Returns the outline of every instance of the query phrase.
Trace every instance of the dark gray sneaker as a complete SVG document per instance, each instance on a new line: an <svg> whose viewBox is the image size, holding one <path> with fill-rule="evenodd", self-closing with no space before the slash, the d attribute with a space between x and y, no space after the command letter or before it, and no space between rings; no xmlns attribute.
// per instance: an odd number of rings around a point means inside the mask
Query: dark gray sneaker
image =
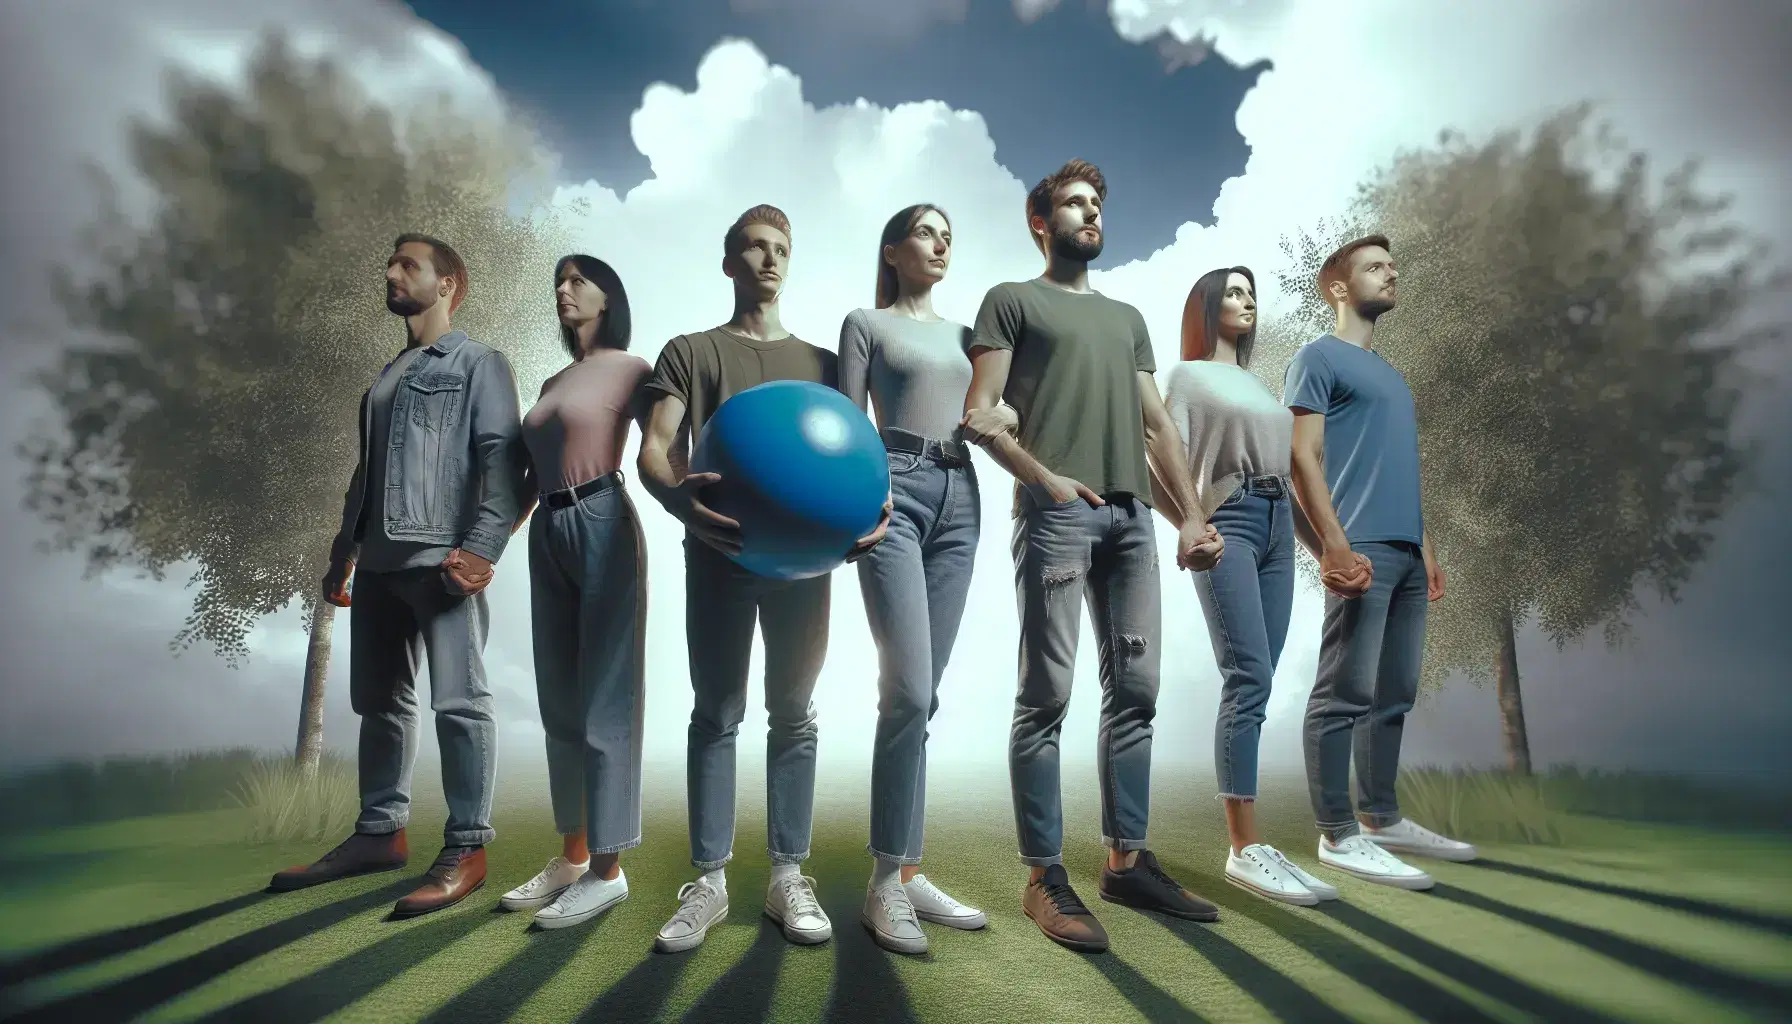
<svg viewBox="0 0 1792 1024"><path fill-rule="evenodd" d="M1150 851L1140 851L1133 867L1119 871L1104 867L1099 884L1099 896L1105 901L1143 910L1153 911L1188 920L1210 922L1219 919L1219 907L1192 893L1164 872Z"/></svg>

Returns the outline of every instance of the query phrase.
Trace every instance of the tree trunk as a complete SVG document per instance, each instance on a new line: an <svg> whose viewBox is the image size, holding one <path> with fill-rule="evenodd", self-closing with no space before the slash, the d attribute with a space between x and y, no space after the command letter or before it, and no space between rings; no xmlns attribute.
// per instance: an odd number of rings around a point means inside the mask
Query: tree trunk
<svg viewBox="0 0 1792 1024"><path fill-rule="evenodd" d="M309 774L315 772L320 762L323 743L323 707L336 606L320 600L314 613L308 646L295 757L296 762Z"/></svg>
<svg viewBox="0 0 1792 1024"><path fill-rule="evenodd" d="M1501 720L1503 742L1508 758L1509 769L1516 774L1527 776L1531 775L1531 761L1521 696L1513 617L1509 611L1501 615L1499 624L1501 644L1496 667L1496 691Z"/></svg>

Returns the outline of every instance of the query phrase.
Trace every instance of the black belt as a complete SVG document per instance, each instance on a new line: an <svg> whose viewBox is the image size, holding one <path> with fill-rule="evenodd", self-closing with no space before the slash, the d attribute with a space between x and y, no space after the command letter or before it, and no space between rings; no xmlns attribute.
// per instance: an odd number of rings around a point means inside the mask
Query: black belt
<svg viewBox="0 0 1792 1024"><path fill-rule="evenodd" d="M880 432L887 451L920 456L947 465L968 464L970 460L970 447L962 440L942 441L929 438L899 428L889 427Z"/></svg>
<svg viewBox="0 0 1792 1024"><path fill-rule="evenodd" d="M540 503L551 509L566 508L589 496L614 487L623 486L623 474L619 470L604 475L572 488L540 493Z"/></svg>
<svg viewBox="0 0 1792 1024"><path fill-rule="evenodd" d="M1281 477L1273 475L1247 475L1241 483L1240 487L1248 493L1273 499L1282 497L1288 492L1287 484Z"/></svg>

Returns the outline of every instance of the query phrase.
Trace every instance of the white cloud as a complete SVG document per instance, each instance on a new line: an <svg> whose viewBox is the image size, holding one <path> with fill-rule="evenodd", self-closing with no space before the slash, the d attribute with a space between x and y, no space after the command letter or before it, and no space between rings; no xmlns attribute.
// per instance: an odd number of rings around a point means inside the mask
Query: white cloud
<svg viewBox="0 0 1792 1024"><path fill-rule="evenodd" d="M1775 180L1787 135L1783 115L1757 96L1784 74L1767 56L1773 33L1713 27L1722 15L1650 8L1660 21L1618 0L1485 5L1373 2L1342 7L1303 0L1255 4L1112 0L1116 29L1128 38L1202 39L1234 63L1275 62L1240 106L1238 124L1253 152L1245 173L1223 187L1211 226L1188 224L1155 256L1097 275L1096 286L1141 308L1152 330L1161 366L1175 359L1177 315L1190 281L1211 266L1248 262L1268 284L1280 234L1338 210L1362 176L1400 146L1426 144L1446 125L1481 133L1517 124L1584 97L1605 98L1632 139L1671 160L1696 151L1711 158L1712 182L1740 190L1742 212L1757 226L1785 225L1787 211ZM630 287L637 315L637 351L651 359L665 338L725 320L730 298L718 266L721 232L742 208L764 201L784 207L794 222L794 254L784 319L804 339L831 346L843 313L870 301L876 232L889 214L911 201L939 202L953 215L957 254L937 302L943 314L967 321L990 284L1035 275L1040 260L1022 225L1023 184L998 165L982 116L930 101L885 109L863 102L817 110L803 101L799 79L743 42L728 42L704 57L692 92L660 84L647 90L630 126L654 176L623 196L589 183L564 187L559 198L590 201L581 246L615 263ZM53 54L81 31L105 32L114 73L93 81L42 60L14 73L75 92L58 118L84 126L79 138L56 133L45 115L32 123L50 144L29 162L10 146L7 181L25 180L29 195L52 197L75 153L96 151L119 166L115 126L126 109L153 109L155 63L169 55L229 72L251 29L276 17L344 58L388 97L405 97L417 83L452 84L475 103L491 101L490 81L453 42L397 12L315 3L250 17L221 2L102 18L97 0L55 8L7 7L8 35L62 33L63 45L34 47ZM1000 763L1014 684L1016 626L1008 558L1007 476L983 460L984 533L971 601L933 731L935 751ZM1217 679L1190 579L1165 569L1163 696L1158 726L1160 756L1208 759ZM688 714L683 627L682 557L671 522L636 489L648 519L652 572L650 750L677 757ZM825 763L862 761L875 715L875 661L852 569L837 574L831 652L818 694ZM528 752L539 740L528 674L527 587L521 558L508 558L495 585L491 659L510 751ZM1318 599L1302 593L1272 706L1265 758L1295 763L1294 731L1314 665ZM1098 693L1093 644L1085 631L1066 754L1091 753ZM59 244L80 210L45 200L67 220L41 223L44 248ZM1684 52L1732 44L1724 75ZM754 711L743 730L742 759L755 758L764 714ZM234 18L225 34L197 35L201 15ZM341 700L346 664L338 644L332 700ZM1015 0L1023 18L1049 10L1050 0ZM137 31L150 22L179 29L161 37ZM281 643L283 672L292 666L294 645ZM1328 118L1318 101L1328 96L1338 107ZM1770 28L1770 8L1752 15Z"/></svg>

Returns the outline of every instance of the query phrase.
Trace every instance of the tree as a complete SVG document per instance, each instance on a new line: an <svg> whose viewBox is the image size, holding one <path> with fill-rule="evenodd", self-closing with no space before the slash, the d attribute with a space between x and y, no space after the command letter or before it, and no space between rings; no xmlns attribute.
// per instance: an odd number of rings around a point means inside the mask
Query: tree
<svg viewBox="0 0 1792 1024"><path fill-rule="evenodd" d="M197 594L175 650L204 639L234 667L247 652L246 633L259 618L299 599L310 635L296 757L315 767L322 744L322 702L334 611L317 593L356 453L358 396L403 343L402 324L384 309L381 276L395 236L421 230L451 241L467 261L472 283L455 325L508 351L524 388L540 381L555 346L550 267L563 252L561 221L527 202L544 166L527 128L468 121L440 98L399 123L330 62L300 60L277 35L262 40L240 92L178 74L169 75L170 123L131 125L131 159L159 202L145 227L122 213L114 183L98 174L102 211L85 236L92 275L61 267L53 281L68 323L109 338L106 343L76 342L39 380L58 410L20 449L29 461L27 507L53 525L55 549L85 552L88 575L131 564L159 579L176 563L193 562Z"/></svg>
<svg viewBox="0 0 1792 1024"><path fill-rule="evenodd" d="M1645 587L1672 601L1708 549L1712 526L1728 508L1753 462L1753 449L1732 438L1731 423L1741 397L1739 357L1755 347L1785 342L1785 325L1747 323L1756 299L1778 283L1758 246L1725 219L1728 202L1698 189L1694 164L1653 179L1645 155L1630 151L1582 105L1546 120L1528 137L1509 131L1478 147L1448 132L1434 149L1403 153L1366 183L1346 215L1282 243L1291 265L1279 276L1283 290L1304 298L1290 323L1325 331L1334 320L1313 283L1321 260L1343 240L1376 230L1389 236L1401 274L1400 305L1378 323L1374 348L1404 373L1415 394L1420 425L1426 527L1448 579L1448 595L1430 609L1424 685L1435 688L1452 671L1495 682L1509 766L1519 774L1531 771L1515 641L1517 628L1533 618L1560 648L1601 623L1607 644L1623 643ZM1286 366L1288 329L1272 349Z"/></svg>

